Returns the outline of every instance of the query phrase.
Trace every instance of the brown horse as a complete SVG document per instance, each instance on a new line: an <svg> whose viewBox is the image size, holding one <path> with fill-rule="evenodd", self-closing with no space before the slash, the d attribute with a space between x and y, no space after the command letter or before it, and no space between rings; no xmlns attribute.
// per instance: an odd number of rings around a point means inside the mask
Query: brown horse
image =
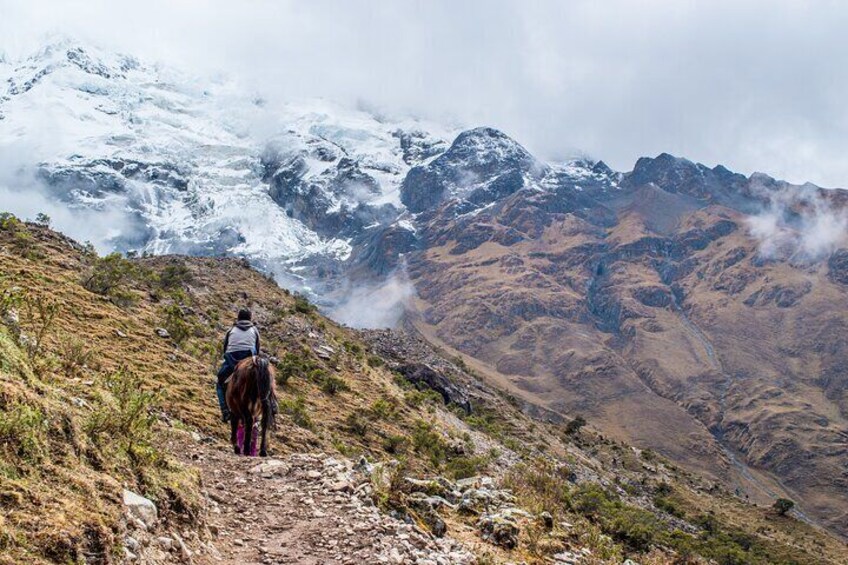
<svg viewBox="0 0 848 565"><path fill-rule="evenodd" d="M242 422L244 429L243 454L248 456L251 452L252 432L254 422L261 416L261 439L259 456L267 457L267 430L274 427L274 409L276 405L274 370L266 356L252 356L239 362L230 378L225 397L231 414L231 441L235 453L240 455L237 439L238 424Z"/></svg>

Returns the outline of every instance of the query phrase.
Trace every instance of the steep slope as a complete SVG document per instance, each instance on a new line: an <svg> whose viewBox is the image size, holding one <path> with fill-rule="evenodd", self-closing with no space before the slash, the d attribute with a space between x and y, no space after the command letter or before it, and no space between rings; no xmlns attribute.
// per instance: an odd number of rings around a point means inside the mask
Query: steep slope
<svg viewBox="0 0 848 565"><path fill-rule="evenodd" d="M70 41L52 44L28 58L0 64L6 91L0 95L0 151L31 174L23 189L0 187L5 206L14 207L36 192L61 213L63 225L107 250L243 256L287 285L309 292L345 320L389 323L413 295L410 320L428 338L473 358L481 374L520 397L527 412L562 419L582 412L605 433L657 450L692 469L709 474L761 503L783 493L797 500L805 516L844 533L846 512L846 351L841 339L848 265L845 237L847 191L790 185L761 174L745 177L718 166L712 168L669 155L640 159L629 173L614 172L602 162L543 163L517 141L490 127L456 133L452 128L341 108L325 102L276 106L225 81L198 78ZM42 116L50 117L50 135L45 137Z"/></svg>
<svg viewBox="0 0 848 565"><path fill-rule="evenodd" d="M845 558L845 546L804 523L740 501L720 487L687 474L648 452L640 452L586 430L532 421L463 366L414 336L384 332L359 334L324 319L307 302L284 291L243 262L232 259L165 257L128 261L117 257L97 258L89 250L45 228L4 216L0 232L0 272L3 276L2 369L0 373L0 449L3 453L0 558L5 562L115 562L139 556L146 562L238 562L290 558L305 563L333 558L427 563L423 553L452 562L572 562L619 563L629 554L646 563L669 563L687 554L690 562L705 562L695 555L743 563L836 563ZM253 308L268 350L277 356L280 419L271 443L272 461L230 456L212 391L216 346L236 303ZM120 507L122 487L152 498L160 516L143 527ZM261 520L246 530L244 517ZM377 536L358 533L377 526Z"/></svg>
<svg viewBox="0 0 848 565"><path fill-rule="evenodd" d="M609 432L737 485L744 495L763 500L779 492L789 492L809 514L845 534L848 420L844 373L846 350L835 341L845 323L845 288L839 277L845 234L843 225L845 192L790 186L759 175L750 178L664 155L643 160L614 187L608 184L587 190L521 190L470 216L455 213L458 202L446 202L426 213L425 250L410 260L410 275L418 291L416 325L427 335L481 361L495 381L534 403L561 413L581 412ZM758 220L747 212L768 209L764 220L779 225L767 239L755 239ZM828 233L818 241L810 241L811 224ZM771 477L753 477L740 461Z"/></svg>

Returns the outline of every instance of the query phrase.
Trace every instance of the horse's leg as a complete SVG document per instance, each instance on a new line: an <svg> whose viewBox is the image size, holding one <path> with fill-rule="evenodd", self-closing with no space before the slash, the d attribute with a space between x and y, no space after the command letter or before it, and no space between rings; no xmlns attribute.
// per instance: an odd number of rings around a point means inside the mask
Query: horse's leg
<svg viewBox="0 0 848 565"><path fill-rule="evenodd" d="M231 428L231 444L236 455L239 455L239 450L237 438L237 434L239 419L234 413L230 418Z"/></svg>
<svg viewBox="0 0 848 565"><path fill-rule="evenodd" d="M270 418L270 409L271 411L270 401L262 401L261 429L261 439L259 456L263 457L267 457L267 445L266 436Z"/></svg>
<svg viewBox="0 0 848 565"><path fill-rule="evenodd" d="M244 431L243 454L246 456L250 456L251 452L251 446L253 431L253 415L248 409L244 416Z"/></svg>

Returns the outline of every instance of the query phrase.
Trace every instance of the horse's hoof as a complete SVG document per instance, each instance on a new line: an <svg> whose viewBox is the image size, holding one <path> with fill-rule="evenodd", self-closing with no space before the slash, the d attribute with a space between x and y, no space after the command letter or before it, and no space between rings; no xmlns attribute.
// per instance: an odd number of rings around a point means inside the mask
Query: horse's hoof
<svg viewBox="0 0 848 565"><path fill-rule="evenodd" d="M240 451L239 447L234 447L234 453L237 455L241 455L241 449Z"/></svg>
<svg viewBox="0 0 848 565"><path fill-rule="evenodd" d="M265 450L261 450L259 454L261 458L262 457L267 457L268 455L267 451Z"/></svg>

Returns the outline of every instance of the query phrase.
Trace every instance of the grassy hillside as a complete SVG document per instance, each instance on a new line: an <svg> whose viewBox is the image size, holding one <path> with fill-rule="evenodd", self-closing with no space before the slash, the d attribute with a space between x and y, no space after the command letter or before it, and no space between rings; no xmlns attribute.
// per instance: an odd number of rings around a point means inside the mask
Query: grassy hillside
<svg viewBox="0 0 848 565"><path fill-rule="evenodd" d="M475 547L482 564L522 560L540 564L556 552L586 548L592 553L584 562L619 563L628 555L642 563L695 563L713 559L719 563L840 563L848 559L845 545L796 519L744 503L717 486L679 470L648 451L636 450L581 427L532 421L519 410L516 401L480 383L460 359L450 359L409 335L392 352L377 346L373 336L341 327L320 315L314 307L236 259L167 257L145 258L103 257L47 228L5 216L0 221L0 497L0 562L105 562L120 556L125 525L120 493L124 487L154 499L166 523L203 533L208 508L200 472L171 448L195 434L226 447L227 427L218 421L213 372L220 356L220 340L238 306L250 306L262 331L264 348L276 357L281 418L271 443L272 456L310 450L375 461L400 460L396 477L374 496L383 509L406 512L427 528L427 519L409 503L409 486L402 478L443 476L452 480L485 474L512 491L529 517L520 519L519 545L512 550L480 540L476 514L440 509L449 533ZM445 403L435 391L415 388L394 369L399 361L432 361L472 399L472 414ZM551 513L551 521L537 519L544 512Z"/></svg>

